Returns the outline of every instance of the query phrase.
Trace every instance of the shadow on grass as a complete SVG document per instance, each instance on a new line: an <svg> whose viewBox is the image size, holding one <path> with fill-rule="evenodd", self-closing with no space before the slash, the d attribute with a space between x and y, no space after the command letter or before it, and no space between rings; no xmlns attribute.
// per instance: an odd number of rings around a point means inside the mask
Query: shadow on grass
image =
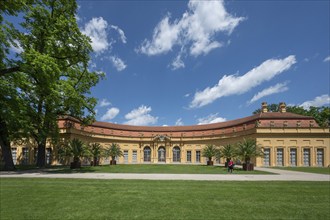
<svg viewBox="0 0 330 220"><path fill-rule="evenodd" d="M169 164L165 165L155 164L122 164L114 166L112 165L90 166L83 166L77 169L72 169L68 166L49 166L45 168L39 168L35 166L21 166L23 165L18 166L16 171L9 172L13 174L36 173L63 174L78 173L135 173L166 174L220 174L224 175L225 174L251 175L270 174L274 174L269 172L259 171L245 171L239 166L235 167L232 173L229 173L226 167L217 165L213 166L201 165L177 165Z"/></svg>
<svg viewBox="0 0 330 220"><path fill-rule="evenodd" d="M224 175L225 174L252 175L269 174L273 174L273 173L261 171L253 170L255 171L245 171L240 167L236 167L233 171L233 173L229 173L227 168L223 166L191 165L173 165L169 164L165 165L155 164L122 164L113 166L105 165L92 167L90 166L83 167L79 169L71 169L68 167L64 167L55 169L51 169L46 172L51 173L122 173L151 174L220 174Z"/></svg>
<svg viewBox="0 0 330 220"><path fill-rule="evenodd" d="M80 168L74 169L70 169L70 166L62 166L64 165L56 166L47 166L43 168L40 168L35 165L17 165L15 166L16 170L12 171L7 171L2 168L4 167L1 167L0 171L5 172L9 172L13 174L35 173L92 173L97 171L91 166L83 166Z"/></svg>
<svg viewBox="0 0 330 220"><path fill-rule="evenodd" d="M95 168L91 166L83 166L80 168L72 169L71 170L69 166L63 166L59 167L56 167L52 169L51 169L44 170L44 172L49 173L92 173L96 172Z"/></svg>

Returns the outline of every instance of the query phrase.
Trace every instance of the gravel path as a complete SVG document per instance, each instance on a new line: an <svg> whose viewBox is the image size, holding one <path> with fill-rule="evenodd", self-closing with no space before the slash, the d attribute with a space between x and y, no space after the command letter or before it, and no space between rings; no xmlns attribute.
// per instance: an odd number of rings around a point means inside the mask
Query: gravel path
<svg viewBox="0 0 330 220"><path fill-rule="evenodd" d="M30 171L26 172L0 172L0 178L60 178L83 179L132 179L155 180L195 180L222 181L326 181L330 182L330 175L322 174L317 174L291 171L267 168L260 168L256 167L255 170L265 171L274 173L275 174L259 175L229 174L144 174L116 173L66 173L68 174L60 173L51 173L39 171L39 172Z"/></svg>

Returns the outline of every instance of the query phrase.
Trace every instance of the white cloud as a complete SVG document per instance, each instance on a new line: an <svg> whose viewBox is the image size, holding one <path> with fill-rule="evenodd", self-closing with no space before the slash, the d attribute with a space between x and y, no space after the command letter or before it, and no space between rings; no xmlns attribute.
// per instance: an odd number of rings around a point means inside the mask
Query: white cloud
<svg viewBox="0 0 330 220"><path fill-rule="evenodd" d="M122 42L122 43L126 44L127 43L127 39L125 35L124 31L117 26L113 25L110 26L110 27L115 30L117 31L120 36L120 38Z"/></svg>
<svg viewBox="0 0 330 220"><path fill-rule="evenodd" d="M258 100L266 96L267 96L278 93L284 92L288 90L287 84L289 83L287 82L283 82L285 83L279 83L274 86L272 86L261 91L254 95L252 99L247 103L250 104L257 101Z"/></svg>
<svg viewBox="0 0 330 220"><path fill-rule="evenodd" d="M14 40L13 44L10 44L10 50L18 54L22 53L24 51L20 44L18 40Z"/></svg>
<svg viewBox="0 0 330 220"><path fill-rule="evenodd" d="M153 34L153 38L151 42L150 41L145 39L141 46L138 50L140 52L149 55L155 55L165 53L171 50L174 44L178 42L179 32L180 34L180 28L178 24L173 24L172 26L169 22L169 16L171 15L167 15L163 20L159 22L159 23L154 30Z"/></svg>
<svg viewBox="0 0 330 220"><path fill-rule="evenodd" d="M90 37L92 42L91 43L93 50L97 53L101 53L105 51L111 47L111 42L108 41L106 29L107 29L108 25L107 21L102 18L104 17L100 17L98 18L93 18L87 23L85 25L84 29L82 29L82 33Z"/></svg>
<svg viewBox="0 0 330 220"><path fill-rule="evenodd" d="M212 42L209 42L209 40L204 40L197 42L192 45L191 50L191 55L197 56L201 54L205 54L205 55L209 53L210 51L219 47L222 47L222 44L216 41Z"/></svg>
<svg viewBox="0 0 330 220"><path fill-rule="evenodd" d="M186 97L186 98L190 96L190 94L188 93L183 96Z"/></svg>
<svg viewBox="0 0 330 220"><path fill-rule="evenodd" d="M217 99L227 96L233 95L237 95L242 94L257 86L266 81L270 80L277 75L289 69L292 65L296 63L295 56L291 55L283 59L270 59L265 61L260 65L247 72L247 73L241 76L233 75L224 75L214 87L208 87L202 91L198 91L196 92L192 101L190 104L190 108L196 108L204 106L213 102Z"/></svg>
<svg viewBox="0 0 330 220"><path fill-rule="evenodd" d="M158 119L158 117L155 117L149 114L151 111L152 110L151 107L146 107L148 106L141 105L139 108L135 109L132 110L132 111L125 115L125 119L127 119L127 122L126 120L125 124L134 125L151 125L157 123Z"/></svg>
<svg viewBox="0 0 330 220"><path fill-rule="evenodd" d="M178 45L189 48L191 55L196 56L208 54L213 49L221 47L223 43L214 40L215 35L220 32L230 34L240 22L244 20L245 18L233 16L226 11L223 1L194 1L190 0L188 4L188 10L183 14L181 19L174 20L172 24L170 21L170 14L166 15L158 24L155 28L151 40L145 40L137 51L149 55L154 55L166 53L172 50L175 45Z"/></svg>
<svg viewBox="0 0 330 220"><path fill-rule="evenodd" d="M324 62L330 62L330 56L326 57L323 61Z"/></svg>
<svg viewBox="0 0 330 220"><path fill-rule="evenodd" d="M180 126L184 125L183 120L182 122L182 118L181 118L177 119L177 120L175 124L176 126Z"/></svg>
<svg viewBox="0 0 330 220"><path fill-rule="evenodd" d="M107 110L107 111L101 118L102 121L108 121L116 117L118 114L120 110L117 108L114 107Z"/></svg>
<svg viewBox="0 0 330 220"><path fill-rule="evenodd" d="M176 55L178 56L173 60L171 64L172 70L175 70L180 68L184 68L185 66L185 65L181 58L181 54L178 54L180 55Z"/></svg>
<svg viewBox="0 0 330 220"><path fill-rule="evenodd" d="M217 118L218 114L219 113L214 113L216 114L211 114L205 117L197 119L198 123L198 125L207 124L222 122L225 122L226 120L226 118L218 117Z"/></svg>
<svg viewBox="0 0 330 220"><path fill-rule="evenodd" d="M325 105L329 105L330 103L330 96L328 94L324 94L324 95L319 96L310 101L306 101L299 106L305 108L303 109L308 109L312 106L316 107L320 107Z"/></svg>
<svg viewBox="0 0 330 220"><path fill-rule="evenodd" d="M114 56L110 56L109 58L113 65L117 70L117 71L121 71L125 69L126 69L127 66L124 61L119 58L120 57Z"/></svg>
<svg viewBox="0 0 330 220"><path fill-rule="evenodd" d="M106 99L102 99L99 105L101 106L99 107L103 107L111 105L111 103Z"/></svg>

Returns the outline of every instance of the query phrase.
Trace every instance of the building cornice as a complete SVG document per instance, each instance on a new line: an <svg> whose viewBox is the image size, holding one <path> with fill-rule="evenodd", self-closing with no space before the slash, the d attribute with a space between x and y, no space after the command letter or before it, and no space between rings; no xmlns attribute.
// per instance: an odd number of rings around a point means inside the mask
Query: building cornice
<svg viewBox="0 0 330 220"><path fill-rule="evenodd" d="M206 137L223 136L225 135L232 136L248 132L257 128L308 128L312 127L317 128L318 126L314 119L308 116L303 116L286 112L265 112L243 118L224 122L202 125L180 126L169 126L165 127L159 126L137 126L116 124L105 122L95 122L87 126L82 125L79 120L69 116L63 116L59 118L59 127L62 129L75 129L76 131L80 131L86 134L97 134L105 136L137 138L154 138L158 136L167 136L170 138Z"/></svg>

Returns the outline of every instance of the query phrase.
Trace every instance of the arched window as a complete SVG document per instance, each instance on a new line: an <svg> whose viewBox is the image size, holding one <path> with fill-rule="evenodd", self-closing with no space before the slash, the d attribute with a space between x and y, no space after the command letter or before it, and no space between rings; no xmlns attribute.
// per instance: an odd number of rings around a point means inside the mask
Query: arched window
<svg viewBox="0 0 330 220"><path fill-rule="evenodd" d="M164 147L159 147L158 152L158 162L165 162L166 160L166 151Z"/></svg>
<svg viewBox="0 0 330 220"><path fill-rule="evenodd" d="M143 151L144 151L144 162L151 162L151 150L149 146L146 146Z"/></svg>
<svg viewBox="0 0 330 220"><path fill-rule="evenodd" d="M181 161L180 148L177 146L176 145L173 149L173 162L180 162Z"/></svg>

